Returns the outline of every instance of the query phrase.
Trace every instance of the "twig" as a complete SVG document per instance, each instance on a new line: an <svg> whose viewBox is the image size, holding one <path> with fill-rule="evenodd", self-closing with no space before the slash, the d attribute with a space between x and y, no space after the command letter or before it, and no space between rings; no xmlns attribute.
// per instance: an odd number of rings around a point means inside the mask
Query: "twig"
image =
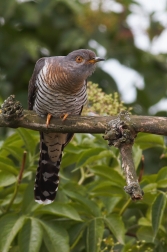
<svg viewBox="0 0 167 252"><path fill-rule="evenodd" d="M131 196L132 200L138 200L143 198L143 194L144 194L140 187L136 173L134 164L132 154L132 145L128 144L130 145L122 145L120 148L121 157L122 161L122 167L124 171L126 178L127 186L124 187L124 190Z"/></svg>
<svg viewBox="0 0 167 252"><path fill-rule="evenodd" d="M15 187L13 194L13 195L6 210L7 213L10 209L17 195L18 191L22 178L25 166L26 159L27 153L28 152L24 151L23 154L22 162L20 171L16 182Z"/></svg>
<svg viewBox="0 0 167 252"><path fill-rule="evenodd" d="M105 134L104 139L109 141L109 145L112 145L118 148L119 148L121 156L122 163L122 167L124 171L126 179L127 184L128 185L124 187L124 190L131 196L132 200L135 200L142 199L143 195L143 191L142 191L138 182L132 155L132 148L136 134L132 123L131 122L129 113L124 112L120 114L118 118L116 120L112 121L108 124L108 129Z"/></svg>

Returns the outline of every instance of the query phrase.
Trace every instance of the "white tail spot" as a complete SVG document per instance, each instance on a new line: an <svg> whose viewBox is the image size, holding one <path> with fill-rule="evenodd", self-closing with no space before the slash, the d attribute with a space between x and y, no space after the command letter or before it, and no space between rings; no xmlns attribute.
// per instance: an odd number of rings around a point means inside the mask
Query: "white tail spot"
<svg viewBox="0 0 167 252"><path fill-rule="evenodd" d="M52 201L48 199L44 200L46 201L39 200L35 200L35 202L37 202L39 204L48 205L46 204L50 204L54 201Z"/></svg>

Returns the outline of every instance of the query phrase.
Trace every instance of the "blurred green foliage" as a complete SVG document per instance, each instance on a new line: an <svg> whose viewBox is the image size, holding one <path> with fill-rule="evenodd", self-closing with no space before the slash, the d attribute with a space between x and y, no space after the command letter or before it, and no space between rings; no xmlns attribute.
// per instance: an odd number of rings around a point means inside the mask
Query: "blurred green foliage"
<svg viewBox="0 0 167 252"><path fill-rule="evenodd" d="M166 225L167 219L166 215L167 187L167 166L161 168L157 174L148 175L144 175L141 182L141 186L145 194L143 200L138 202L133 202L124 191L125 179L120 168L120 162L119 153L117 149L113 147L109 147L100 135L80 134L76 134L73 140L65 149L61 165L59 190L55 202L45 206L35 203L33 193L34 182L39 153L37 148L39 139L38 133L25 129L17 129L14 134L1 143L0 158L0 251L5 252L20 252L24 251L31 252L67 252L89 252L116 251L125 252L148 251L159 251L166 252L167 242L166 238L167 234ZM138 175L141 167L140 162L143 149L154 148L157 146L165 156L166 148L162 136L155 136L148 134L140 134L136 141L133 151L135 165ZM22 163L23 151L27 151L27 157L22 182L19 186L18 184L18 177Z"/></svg>
<svg viewBox="0 0 167 252"><path fill-rule="evenodd" d="M144 166L144 174L141 185L145 193L144 198L141 202L131 202L123 190L125 181L120 168L119 153L115 148L109 148L99 134L95 136L83 134L76 134L72 142L66 147L62 162L60 176L61 180L56 201L52 205L40 206L34 202L33 193L34 178L38 160L38 144L39 138L37 133L25 129L11 130L1 129L0 153L0 251L20 252L24 251L37 252L67 251L76 252L100 252L119 251L124 252L149 251L166 252L167 222L166 214L167 168L167 150L163 137L146 134L138 134L133 151L135 164L138 174L141 166L140 162L142 153L145 157ZM0 0L0 103L11 94L15 94L17 99L27 108L27 88L36 60L41 57L57 55L65 55L74 49L84 48L97 49L91 47L90 41L94 40L106 50L106 59L114 58L124 65L136 70L143 76L145 87L141 90L136 87L137 99L132 105L135 113L147 115L150 107L166 96L167 74L166 55L153 55L137 48L134 43L134 36L126 21L131 12L131 4L138 5L134 0L116 1L123 5L123 11L119 13L109 11L105 12L101 7L101 0L97 10L92 10L90 1L68 0L42 0L32 1ZM90 80L98 84L108 95L117 91L117 84L109 74L98 68ZM159 22L154 20L153 13L149 16L150 26L147 32L151 42L165 29ZM28 151L22 183L18 187L17 180L24 150ZM166 108L159 113L159 115L166 115Z"/></svg>

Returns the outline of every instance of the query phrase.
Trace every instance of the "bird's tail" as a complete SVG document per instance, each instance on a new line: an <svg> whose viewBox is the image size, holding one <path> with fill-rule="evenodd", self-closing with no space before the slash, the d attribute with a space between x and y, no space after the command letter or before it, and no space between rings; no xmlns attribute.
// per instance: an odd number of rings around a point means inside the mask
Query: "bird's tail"
<svg viewBox="0 0 167 252"><path fill-rule="evenodd" d="M57 190L58 190L59 178L58 174L59 172L62 155L62 151L65 145L67 134L50 133L46 133L40 132L40 156L39 163L36 174L35 184L34 191L35 201L41 204L49 204L53 202L56 196Z"/></svg>

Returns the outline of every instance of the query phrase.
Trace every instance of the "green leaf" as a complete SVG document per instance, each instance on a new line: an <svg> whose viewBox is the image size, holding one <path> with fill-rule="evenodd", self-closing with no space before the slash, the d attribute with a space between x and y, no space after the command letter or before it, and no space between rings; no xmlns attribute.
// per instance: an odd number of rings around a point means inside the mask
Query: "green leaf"
<svg viewBox="0 0 167 252"><path fill-rule="evenodd" d="M100 152L104 151L104 148L94 148L92 149L92 148L85 151L81 154L79 159L77 163L76 162L76 167L78 168L89 163L90 162L95 161L95 158L93 161L92 158L94 156L100 154Z"/></svg>
<svg viewBox="0 0 167 252"><path fill-rule="evenodd" d="M25 219L25 216L19 216L15 214L8 214L4 216L0 219L0 251L5 252L9 251L10 246L13 240L19 231L22 227L24 223Z"/></svg>
<svg viewBox="0 0 167 252"><path fill-rule="evenodd" d="M103 219L95 218L88 222L88 224L86 232L86 251L89 252L95 252L99 251L101 243L103 237L104 227L104 221Z"/></svg>
<svg viewBox="0 0 167 252"><path fill-rule="evenodd" d="M18 175L18 170L12 166L7 164L3 162L2 163L0 158L0 170L2 171L6 171L7 173L7 171L15 175Z"/></svg>
<svg viewBox="0 0 167 252"><path fill-rule="evenodd" d="M146 194L146 192L156 191L157 187L157 183L151 183L147 185L142 188Z"/></svg>
<svg viewBox="0 0 167 252"><path fill-rule="evenodd" d="M157 187L160 188L167 188L167 167L163 167L163 169L162 167L158 173L156 181L157 181Z"/></svg>
<svg viewBox="0 0 167 252"><path fill-rule="evenodd" d="M20 161L23 155L23 149L17 148L19 147L13 146L15 147L3 147L3 150L7 151L10 155L14 155L12 156L14 157L19 161Z"/></svg>
<svg viewBox="0 0 167 252"><path fill-rule="evenodd" d="M0 169L0 187L2 187L10 185L16 182L16 177L12 174L8 172L2 171Z"/></svg>
<svg viewBox="0 0 167 252"><path fill-rule="evenodd" d="M167 188L167 179L162 180L158 181L157 186L159 188Z"/></svg>
<svg viewBox="0 0 167 252"><path fill-rule="evenodd" d="M5 139L4 144L3 142L2 150L3 148L3 147L12 146L13 146L14 143L15 146L20 146L21 148L22 142L20 139L19 135L16 133L14 134L13 134ZM18 144L19 141L19 145Z"/></svg>
<svg viewBox="0 0 167 252"><path fill-rule="evenodd" d="M137 231L137 236L139 241L143 241L142 240L148 243L152 243L153 241L153 231L151 227L141 226L143 227L140 227Z"/></svg>
<svg viewBox="0 0 167 252"><path fill-rule="evenodd" d="M64 168L68 166L77 162L79 157L79 154L73 154L74 153L71 154L67 153L63 156L61 164L61 168ZM72 154L72 158L71 157Z"/></svg>
<svg viewBox="0 0 167 252"><path fill-rule="evenodd" d="M83 151L87 149L84 148L84 149L78 144L76 145L72 142L74 141L71 142L67 145L65 149L65 153L72 154L79 154ZM76 138L76 133L75 136Z"/></svg>
<svg viewBox="0 0 167 252"><path fill-rule="evenodd" d="M86 227L86 223L78 223L76 224L71 226L70 230L69 228L68 231L70 239L70 245L71 249L77 244L79 240L82 236L83 232L84 231Z"/></svg>
<svg viewBox="0 0 167 252"><path fill-rule="evenodd" d="M123 189L118 186L113 186L112 187L111 182L110 183L109 181L110 185L105 181L101 182L99 181L95 187L91 190L91 195L97 196L101 195L103 196L116 197L114 196L125 197L126 199L126 195L127 195Z"/></svg>
<svg viewBox="0 0 167 252"><path fill-rule="evenodd" d="M136 170L137 169L141 161L142 155L142 151L140 147L138 145L134 144L133 147L133 159L135 166Z"/></svg>
<svg viewBox="0 0 167 252"><path fill-rule="evenodd" d="M32 131L24 128L20 128L18 129L17 130L18 134L19 134L23 141L25 145L26 150L32 154L32 156L35 152L37 142L37 138L35 134L35 137L32 133Z"/></svg>
<svg viewBox="0 0 167 252"><path fill-rule="evenodd" d="M58 216L64 217L74 220L78 221L82 221L82 220L76 210L71 206L69 204L57 202L55 202L49 205L44 206L41 208L36 210L35 213L42 214L52 214Z"/></svg>
<svg viewBox="0 0 167 252"><path fill-rule="evenodd" d="M166 167L161 168L158 173L157 176L157 181L159 181L167 179L167 166L164 166Z"/></svg>
<svg viewBox="0 0 167 252"><path fill-rule="evenodd" d="M100 216L100 210L96 204L94 202L87 198L77 193L75 193L71 191L64 190L66 194L74 200L78 201L82 206L83 204L83 207L87 209L88 213L92 215L97 217Z"/></svg>
<svg viewBox="0 0 167 252"><path fill-rule="evenodd" d="M125 184L125 179L116 171L110 167L105 165L100 165L96 166L90 167L90 170L95 173L95 174L100 176L106 179L111 181L112 183L112 184L116 185L120 187L123 187Z"/></svg>
<svg viewBox="0 0 167 252"><path fill-rule="evenodd" d="M104 207L107 213L108 216L114 209L118 203L121 199L121 197L116 197L116 196L114 197L102 197L101 201L102 199L104 206Z"/></svg>
<svg viewBox="0 0 167 252"><path fill-rule="evenodd" d="M141 149L144 150L149 148L158 147L164 148L165 147L164 143L164 139L163 136L154 135L154 134L143 133L139 133L136 139L135 138L135 143L140 146Z"/></svg>
<svg viewBox="0 0 167 252"><path fill-rule="evenodd" d="M141 217L138 222L139 225L144 226L152 226L152 224L147 218L143 217Z"/></svg>
<svg viewBox="0 0 167 252"><path fill-rule="evenodd" d="M48 251L61 252L68 252L70 251L69 244L69 240L67 231L61 226L56 223L53 224L48 222L40 221L41 224L43 228L44 232L44 241L46 246L48 250Z"/></svg>
<svg viewBox="0 0 167 252"><path fill-rule="evenodd" d="M9 157L5 157L0 155L0 162L3 163L8 164L6 165L13 166L14 164L14 163Z"/></svg>
<svg viewBox="0 0 167 252"><path fill-rule="evenodd" d="M20 160L22 157L23 150L22 146L23 148L23 142L21 138L20 140L20 136L16 133L6 139L2 146L2 148L0 152L3 157L6 156L8 156L10 154L14 156L17 160Z"/></svg>
<svg viewBox="0 0 167 252"><path fill-rule="evenodd" d="M154 233L153 237L155 238L157 234L159 227L161 223L165 208L166 204L166 198L164 194L162 193L160 193L156 198L154 202L153 201L152 210L152 219L153 235Z"/></svg>
<svg viewBox="0 0 167 252"><path fill-rule="evenodd" d="M33 212L33 210L41 206L35 202L34 197L34 181L31 181L27 186L23 194L22 207L22 211L26 214L30 214L28 213Z"/></svg>
<svg viewBox="0 0 167 252"><path fill-rule="evenodd" d="M19 234L19 247L20 251L29 252L36 252L40 251L40 247L42 242L43 234L43 230L41 225L37 218L30 217L32 218L28 218L26 222L22 228Z"/></svg>
<svg viewBox="0 0 167 252"><path fill-rule="evenodd" d="M105 218L104 218L106 225L111 231L118 241L122 244L124 244L125 234L125 229L124 224L121 217L117 214L111 214L111 215Z"/></svg>

